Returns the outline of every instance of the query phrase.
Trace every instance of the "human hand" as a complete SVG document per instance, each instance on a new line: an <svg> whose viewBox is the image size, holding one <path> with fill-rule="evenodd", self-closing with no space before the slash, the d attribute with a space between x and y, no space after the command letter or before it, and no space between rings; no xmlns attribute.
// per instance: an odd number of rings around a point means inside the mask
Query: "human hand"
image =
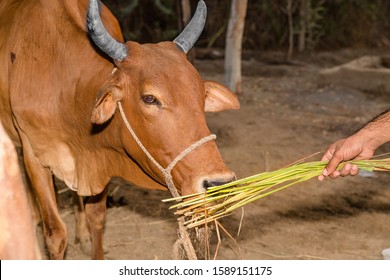
<svg viewBox="0 0 390 280"><path fill-rule="evenodd" d="M342 162L354 159L368 159L372 157L377 147L373 145L371 139L362 134L357 133L347 138L339 140L332 144L328 149L323 156L321 160L324 161L329 161L323 172L318 178L321 181L328 177L334 179L340 176L356 175L358 172L358 166L348 163L345 164L341 170L337 170L338 165Z"/></svg>

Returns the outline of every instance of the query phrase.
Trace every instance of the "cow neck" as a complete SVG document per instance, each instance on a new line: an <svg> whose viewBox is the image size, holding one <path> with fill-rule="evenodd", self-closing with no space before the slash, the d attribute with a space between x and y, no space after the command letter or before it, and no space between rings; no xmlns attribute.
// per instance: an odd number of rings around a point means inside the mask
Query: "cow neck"
<svg viewBox="0 0 390 280"><path fill-rule="evenodd" d="M197 141L192 144L182 152L175 158L172 161L166 168L163 168L154 158L148 151L137 136L128 121L124 112L121 102L118 102L118 107L122 118L127 128L134 139L141 149L152 163L160 170L164 177L167 186L173 197L178 197L180 196L174 184L173 179L171 172L175 165L187 155L195 149L209 141L216 139L216 135L212 134L205 137Z"/></svg>

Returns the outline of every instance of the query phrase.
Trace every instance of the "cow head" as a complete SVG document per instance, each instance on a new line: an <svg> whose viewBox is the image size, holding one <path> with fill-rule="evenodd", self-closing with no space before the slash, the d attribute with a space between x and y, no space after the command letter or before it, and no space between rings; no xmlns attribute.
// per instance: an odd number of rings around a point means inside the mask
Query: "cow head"
<svg viewBox="0 0 390 280"><path fill-rule="evenodd" d="M139 140L148 152L161 166L166 167L179 155L196 141L210 135L206 122L205 112L213 112L239 108L239 104L235 95L222 85L211 81L204 81L186 57L186 53L190 50L202 32L206 16L206 7L203 1L199 2L195 15L180 35L172 42L163 42L156 44L140 44L133 42L120 43L113 39L103 26L99 14L98 2L94 0L90 2L87 22L89 34L96 45L113 59L116 67L111 76L102 86L99 92L92 115L92 122L99 124L107 122L117 110L119 101L128 121ZM172 170L173 183L183 195L202 191L209 186L221 184L234 180L234 173L227 169L222 159L214 141L208 141L195 149L178 162ZM124 124L121 130L122 141L127 152L147 174L161 184L166 184L162 173L131 136Z"/></svg>

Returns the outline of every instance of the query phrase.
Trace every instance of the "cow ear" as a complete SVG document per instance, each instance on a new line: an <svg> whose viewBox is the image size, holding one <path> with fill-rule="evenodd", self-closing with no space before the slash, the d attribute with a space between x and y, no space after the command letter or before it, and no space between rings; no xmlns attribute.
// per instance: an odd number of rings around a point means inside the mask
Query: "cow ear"
<svg viewBox="0 0 390 280"><path fill-rule="evenodd" d="M221 84L211 81L204 81L206 94L205 105L205 112L217 112L225 110L239 109L240 105L236 95L227 88Z"/></svg>
<svg viewBox="0 0 390 280"><path fill-rule="evenodd" d="M122 89L115 85L107 85L102 87L97 96L94 108L92 112L91 122L97 124L101 124L107 121L112 117L115 112L117 106L117 102L122 100L123 94Z"/></svg>

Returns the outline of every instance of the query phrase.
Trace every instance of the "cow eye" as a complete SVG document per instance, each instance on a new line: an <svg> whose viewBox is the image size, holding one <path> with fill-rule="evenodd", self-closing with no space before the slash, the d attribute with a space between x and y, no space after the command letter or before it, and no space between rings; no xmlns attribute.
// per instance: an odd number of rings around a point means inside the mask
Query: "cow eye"
<svg viewBox="0 0 390 280"><path fill-rule="evenodd" d="M142 100L145 104L152 105L158 105L159 103L158 99L154 96L149 94L145 95L142 96Z"/></svg>

